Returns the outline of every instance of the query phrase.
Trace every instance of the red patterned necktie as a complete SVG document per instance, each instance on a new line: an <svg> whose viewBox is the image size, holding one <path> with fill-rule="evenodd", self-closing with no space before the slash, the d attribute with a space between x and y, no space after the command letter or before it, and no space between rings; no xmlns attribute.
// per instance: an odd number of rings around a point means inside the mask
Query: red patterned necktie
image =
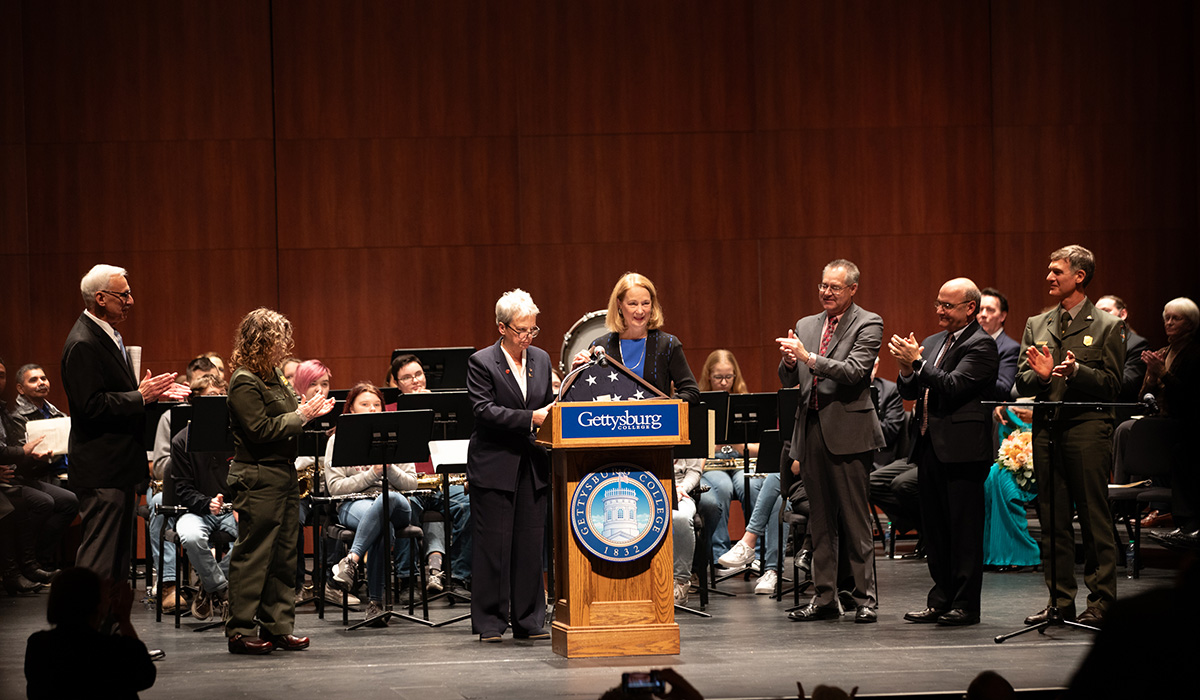
<svg viewBox="0 0 1200 700"><path fill-rule="evenodd" d="M840 317L832 317L827 320L818 351L818 355L825 356ZM818 378L814 373L809 405L811 409L818 410L817 391Z"/></svg>
<svg viewBox="0 0 1200 700"><path fill-rule="evenodd" d="M927 387L923 391L922 412L920 431L921 436L926 434L928 426L929 388ZM939 367L948 352L954 338L954 334L948 334L945 342L935 359L935 367Z"/></svg>

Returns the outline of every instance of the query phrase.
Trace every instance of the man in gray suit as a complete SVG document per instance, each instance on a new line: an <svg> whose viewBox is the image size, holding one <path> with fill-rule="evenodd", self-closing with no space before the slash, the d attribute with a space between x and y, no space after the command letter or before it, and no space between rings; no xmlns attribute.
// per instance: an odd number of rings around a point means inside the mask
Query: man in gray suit
<svg viewBox="0 0 1200 700"><path fill-rule="evenodd" d="M778 371L783 387L799 386L800 394L790 456L798 461L810 504L809 531L813 540L812 572L816 590L810 604L789 614L789 618L798 622L839 618L838 587L839 551L844 551L843 572L848 571L854 579L855 623L874 623L878 616L873 564L874 552L869 513L868 490L873 451L886 444L871 396L871 371L882 342L882 318L853 304L860 275L856 264L839 258L825 266L818 289L823 312L800 319L786 337L777 339L783 357ZM847 540L839 547L839 538Z"/></svg>

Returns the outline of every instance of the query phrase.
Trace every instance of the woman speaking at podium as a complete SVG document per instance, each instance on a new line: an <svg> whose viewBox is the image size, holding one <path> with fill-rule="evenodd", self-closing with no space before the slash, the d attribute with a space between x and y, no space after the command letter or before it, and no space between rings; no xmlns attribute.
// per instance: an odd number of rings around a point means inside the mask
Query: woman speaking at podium
<svg viewBox="0 0 1200 700"><path fill-rule="evenodd" d="M550 635L544 630L545 598L542 568L550 463L548 452L534 442L534 434L544 421L553 400L550 357L546 352L531 345L539 330L535 323L539 310L528 293L518 289L506 293L496 302L495 317L500 338L495 344L472 355L468 361L467 384L476 424L469 443L467 472L473 532L471 627L483 642L500 642L510 620L515 639L546 639Z"/></svg>
<svg viewBox="0 0 1200 700"><path fill-rule="evenodd" d="M660 330L664 322L664 316L654 284L648 278L630 271L619 279L610 296L605 324L610 332L593 340L590 347L602 346L605 352L666 395L692 403L699 399L698 385L691 371L678 338ZM590 352L582 351L573 358L573 365L577 366L590 359Z"/></svg>

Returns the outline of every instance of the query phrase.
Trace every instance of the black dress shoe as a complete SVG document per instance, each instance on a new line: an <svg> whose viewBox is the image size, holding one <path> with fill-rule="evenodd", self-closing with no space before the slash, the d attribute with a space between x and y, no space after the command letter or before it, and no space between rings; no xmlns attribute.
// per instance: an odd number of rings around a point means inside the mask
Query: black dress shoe
<svg viewBox="0 0 1200 700"><path fill-rule="evenodd" d="M788 614L788 620L797 621L834 620L840 618L841 612L836 604L824 606L817 606L810 604Z"/></svg>
<svg viewBox="0 0 1200 700"><path fill-rule="evenodd" d="M878 616L876 610L872 609L864 605L858 607L855 615L854 622L861 624L877 623Z"/></svg>
<svg viewBox="0 0 1200 700"><path fill-rule="evenodd" d="M909 612L904 615L904 620L916 623L936 623L939 617L943 615L945 611L930 607L920 611Z"/></svg>
<svg viewBox="0 0 1200 700"><path fill-rule="evenodd" d="M152 649L148 651L151 661L157 661L165 658L165 652L160 649Z"/></svg>
<svg viewBox="0 0 1200 700"><path fill-rule="evenodd" d="M968 612L966 609L956 608L948 611L937 618L937 624L945 626L961 626L974 625L980 623L980 617L978 613Z"/></svg>
<svg viewBox="0 0 1200 700"><path fill-rule="evenodd" d="M480 633L480 642L487 643L500 643L502 640L502 635L498 633Z"/></svg>
<svg viewBox="0 0 1200 700"><path fill-rule="evenodd" d="M800 554L796 565L799 570L806 572L811 573L812 555L811 550L802 550Z"/></svg>
<svg viewBox="0 0 1200 700"><path fill-rule="evenodd" d="M513 635L514 639L531 640L542 640L549 639L551 636L549 632L544 630L538 630L530 633L518 632L514 630Z"/></svg>
<svg viewBox="0 0 1200 700"><path fill-rule="evenodd" d="M281 635L275 635L270 633L265 630L260 630L260 636L263 640L272 644L275 649L281 649L287 651L296 651L305 649L310 646L310 639L307 637L300 637L289 634Z"/></svg>
<svg viewBox="0 0 1200 700"><path fill-rule="evenodd" d="M236 634L228 639L228 646L229 652L234 654L261 655L269 654L274 648L273 644L258 637L252 637L240 634Z"/></svg>
<svg viewBox="0 0 1200 700"><path fill-rule="evenodd" d="M1051 612L1051 608L1048 607L1024 619L1024 624L1029 625L1036 625L1041 624L1050 620ZM1059 618L1066 621L1075 621L1075 614L1073 610L1058 609L1058 614Z"/></svg>
<svg viewBox="0 0 1200 700"><path fill-rule="evenodd" d="M10 596L37 592L42 588L44 584L31 581L19 573L14 573L8 575L3 578L3 587Z"/></svg>
<svg viewBox="0 0 1200 700"><path fill-rule="evenodd" d="M33 582L45 584L50 583L57 570L53 571L48 571L36 566L31 566L22 570L24 577Z"/></svg>

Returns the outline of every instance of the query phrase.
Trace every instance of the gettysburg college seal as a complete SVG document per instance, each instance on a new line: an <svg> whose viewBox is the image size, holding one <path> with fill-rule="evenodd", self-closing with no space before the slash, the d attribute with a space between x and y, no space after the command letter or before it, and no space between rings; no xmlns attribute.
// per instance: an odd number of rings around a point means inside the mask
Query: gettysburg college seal
<svg viewBox="0 0 1200 700"><path fill-rule="evenodd" d="M572 528L581 546L596 557L613 562L628 562L636 560L653 551L663 539L671 521L670 501L661 483L651 472L638 470L636 465L614 463L588 475L578 483L570 501Z"/></svg>

